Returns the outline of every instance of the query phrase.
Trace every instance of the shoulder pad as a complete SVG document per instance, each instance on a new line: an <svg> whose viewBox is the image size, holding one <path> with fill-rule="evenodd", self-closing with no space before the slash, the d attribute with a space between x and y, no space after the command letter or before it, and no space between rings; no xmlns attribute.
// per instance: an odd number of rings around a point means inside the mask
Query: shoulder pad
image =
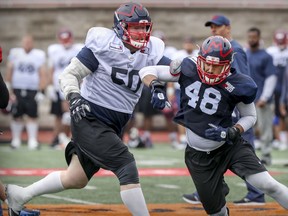
<svg viewBox="0 0 288 216"><path fill-rule="evenodd" d="M197 57L193 57L189 56L189 57L184 58L182 63L181 66L181 71L185 76L189 76L190 77L194 75L194 72L198 73L197 72Z"/></svg>
<svg viewBox="0 0 288 216"><path fill-rule="evenodd" d="M108 44L112 36L114 35L116 36L114 32L112 30L102 27L94 27L89 29L87 34L85 42L85 46L95 52L102 49L102 48Z"/></svg>

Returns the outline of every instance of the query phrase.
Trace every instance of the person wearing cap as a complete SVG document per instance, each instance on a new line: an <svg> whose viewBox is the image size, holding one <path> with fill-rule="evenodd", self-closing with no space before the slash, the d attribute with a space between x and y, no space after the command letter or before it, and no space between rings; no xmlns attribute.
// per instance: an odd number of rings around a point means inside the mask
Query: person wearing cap
<svg viewBox="0 0 288 216"><path fill-rule="evenodd" d="M205 23L205 27L210 27L212 36L216 36L216 35L224 37L228 39L232 46L234 54L232 63L232 67L236 69L239 72L250 76L250 71L248 63L248 59L246 54L243 48L237 41L232 38L232 33L231 22L226 16L222 14L218 14L213 16L211 20L210 20ZM234 201L234 204L240 205L250 204L254 204L261 205L265 203L264 193L260 191L248 183L246 182L248 192L246 196L240 200ZM197 204L201 203L198 193L197 191L191 194L183 194L183 200L191 204ZM251 127L249 130L242 134L242 137L251 144L255 151L254 140L254 133ZM235 108L233 115L235 123L240 117L239 111ZM224 183L227 186L224 193L228 194L229 190L228 186Z"/></svg>
<svg viewBox="0 0 288 216"><path fill-rule="evenodd" d="M68 102L64 98L62 92L61 94L58 78L63 71L69 64L72 58L77 55L84 45L79 43L74 43L74 39L73 34L71 30L67 28L61 28L56 35L58 43L52 44L48 47L48 55L49 85L46 92L48 97L51 101L51 108L50 113L55 116L55 120L53 130L53 140L50 146L57 149L63 149L69 141L70 133L70 119L69 106Z"/></svg>

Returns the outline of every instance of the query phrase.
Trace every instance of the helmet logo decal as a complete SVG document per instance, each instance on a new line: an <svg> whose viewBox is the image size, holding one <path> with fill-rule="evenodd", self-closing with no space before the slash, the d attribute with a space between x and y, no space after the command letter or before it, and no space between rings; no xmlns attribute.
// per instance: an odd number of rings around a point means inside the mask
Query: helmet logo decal
<svg viewBox="0 0 288 216"><path fill-rule="evenodd" d="M219 41L212 41L209 45L207 49L205 49L202 45L202 48L203 54L207 54L208 53L214 48L217 48L215 49L219 48L221 57L225 58L227 56L233 52L232 48L231 50L230 48L229 51L225 53L223 53L223 49L221 41L217 42Z"/></svg>
<svg viewBox="0 0 288 216"><path fill-rule="evenodd" d="M137 9L142 10L143 8L143 6L141 5L134 4L131 9L130 13L120 12L122 11L116 13L118 13L119 14L130 17L131 16L132 16L135 10L135 8L139 8Z"/></svg>

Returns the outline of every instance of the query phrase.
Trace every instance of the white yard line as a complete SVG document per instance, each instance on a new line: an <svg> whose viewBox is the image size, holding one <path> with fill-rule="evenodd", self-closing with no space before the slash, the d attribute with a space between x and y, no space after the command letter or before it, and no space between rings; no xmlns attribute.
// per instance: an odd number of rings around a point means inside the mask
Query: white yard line
<svg viewBox="0 0 288 216"><path fill-rule="evenodd" d="M49 194L47 195L42 195L42 197L46 197L47 198L61 200L70 202L75 203L83 204L92 205L99 205L102 203L98 203L90 202L86 201L77 199L73 199L59 196Z"/></svg>
<svg viewBox="0 0 288 216"><path fill-rule="evenodd" d="M178 189L181 188L177 185L163 184L157 184L154 186L168 189Z"/></svg>

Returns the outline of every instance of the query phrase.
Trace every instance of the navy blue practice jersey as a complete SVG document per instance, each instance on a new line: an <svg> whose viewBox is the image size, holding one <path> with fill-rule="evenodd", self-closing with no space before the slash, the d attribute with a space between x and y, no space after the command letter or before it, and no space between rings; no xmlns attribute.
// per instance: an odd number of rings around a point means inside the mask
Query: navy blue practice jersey
<svg viewBox="0 0 288 216"><path fill-rule="evenodd" d="M222 82L216 85L209 85L202 83L198 75L196 63L190 58L188 57L183 60L181 67L181 73L178 81L180 85L181 93L181 100L180 109L174 119L174 121L188 128L199 136L204 137L204 133L207 128L209 128L208 124L210 123L224 127L228 127L232 126L232 113L236 105L241 102L248 104L253 102L256 96L257 88L256 84L249 76L239 73L234 69L232 68L229 76Z"/></svg>

